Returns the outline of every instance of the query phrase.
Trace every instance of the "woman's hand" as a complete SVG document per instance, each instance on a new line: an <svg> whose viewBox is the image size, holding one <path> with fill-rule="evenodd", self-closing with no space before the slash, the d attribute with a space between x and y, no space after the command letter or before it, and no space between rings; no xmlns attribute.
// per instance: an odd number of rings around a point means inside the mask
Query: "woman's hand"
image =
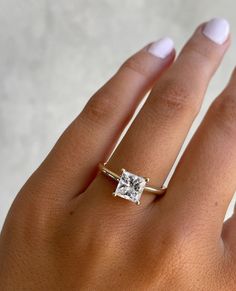
<svg viewBox="0 0 236 291"><path fill-rule="evenodd" d="M221 19L215 19L198 27L174 63L174 52L172 40L165 38L144 48L125 62L114 76L90 100L82 112L63 134L49 155L20 191L7 217L0 239L0 290L169 290L236 290L236 220L235 215L223 224L225 213L236 187L236 73L232 74L229 84L211 106L198 130L189 144L176 169L164 196L159 197L144 191L140 206L121 198L111 196L117 184L102 173L98 174L98 163L107 160L124 129L144 95L152 88L148 99L106 166L119 174L122 167L138 175L149 177L151 185L162 186L177 156L191 125L199 110L208 85L230 43L228 22Z"/></svg>

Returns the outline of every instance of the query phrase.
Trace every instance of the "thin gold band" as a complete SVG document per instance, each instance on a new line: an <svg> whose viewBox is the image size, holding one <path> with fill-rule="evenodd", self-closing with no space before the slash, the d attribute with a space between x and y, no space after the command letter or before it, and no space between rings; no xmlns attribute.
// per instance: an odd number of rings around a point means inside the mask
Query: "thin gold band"
<svg viewBox="0 0 236 291"><path fill-rule="evenodd" d="M102 164L103 163L99 163L99 168L101 172L102 172L109 177L118 182L119 182L120 178L120 175L117 174L106 167L106 163ZM145 186L144 190L151 193L158 195L163 195L165 193L167 188L165 186L157 187ZM149 181L148 177L147 180Z"/></svg>

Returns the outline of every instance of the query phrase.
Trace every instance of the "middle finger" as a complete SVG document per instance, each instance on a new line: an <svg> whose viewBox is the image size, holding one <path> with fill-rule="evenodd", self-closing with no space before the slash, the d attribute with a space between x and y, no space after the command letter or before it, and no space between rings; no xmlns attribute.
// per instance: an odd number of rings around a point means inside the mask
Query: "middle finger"
<svg viewBox="0 0 236 291"><path fill-rule="evenodd" d="M108 167L119 174L121 167L140 176L145 176L151 178L150 183L159 186L163 184L176 158L195 117L199 111L205 91L212 76L219 64L230 43L229 36L229 26L227 21L223 19L214 19L199 26L193 35L184 47L175 63L159 81L152 91L147 101L108 163ZM143 203L153 200L153 195L146 195L142 199ZM99 179L103 179L100 175Z"/></svg>

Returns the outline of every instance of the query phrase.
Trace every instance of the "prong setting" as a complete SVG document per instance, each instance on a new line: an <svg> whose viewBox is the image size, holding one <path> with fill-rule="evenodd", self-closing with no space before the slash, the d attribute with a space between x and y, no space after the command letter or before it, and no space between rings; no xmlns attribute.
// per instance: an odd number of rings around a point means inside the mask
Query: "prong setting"
<svg viewBox="0 0 236 291"><path fill-rule="evenodd" d="M118 196L131 201L135 203L140 200L140 198L144 190L148 192L152 193L156 195L162 195L166 192L167 188L163 185L159 187L153 187L149 185L147 186L145 185L149 182L149 178L141 176L138 176L129 172L124 169L122 169L122 174L119 175L114 172L108 168L106 166L107 163L99 163L99 170L105 175L111 178L117 182L118 182L118 184L116 189L113 194L114 196Z"/></svg>
<svg viewBox="0 0 236 291"><path fill-rule="evenodd" d="M118 196L125 199L129 200L138 205L140 205L140 199L145 187L146 183L147 183L147 179L143 177L135 175L135 174L129 172L124 169L122 169L122 174L120 177L117 187L115 191L115 196Z"/></svg>

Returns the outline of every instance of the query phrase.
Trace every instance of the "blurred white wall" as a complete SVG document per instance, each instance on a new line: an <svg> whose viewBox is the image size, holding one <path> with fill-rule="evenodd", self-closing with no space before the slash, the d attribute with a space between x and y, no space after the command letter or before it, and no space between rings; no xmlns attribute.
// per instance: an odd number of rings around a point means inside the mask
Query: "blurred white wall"
<svg viewBox="0 0 236 291"><path fill-rule="evenodd" d="M168 35L174 38L178 50L200 22L205 21L215 16L222 16L228 18L231 24L233 35L236 36L236 2L232 0L217 1L213 0L172 0L161 1L157 0L59 0L0 0L0 228L15 196L19 189L32 172L40 163L53 145L60 134L68 124L80 111L92 93L107 80L125 58L148 43L162 36ZM195 123L194 130L210 102L222 90L228 79L236 60L236 48L234 42L222 65L212 82L207 94L200 117Z"/></svg>

